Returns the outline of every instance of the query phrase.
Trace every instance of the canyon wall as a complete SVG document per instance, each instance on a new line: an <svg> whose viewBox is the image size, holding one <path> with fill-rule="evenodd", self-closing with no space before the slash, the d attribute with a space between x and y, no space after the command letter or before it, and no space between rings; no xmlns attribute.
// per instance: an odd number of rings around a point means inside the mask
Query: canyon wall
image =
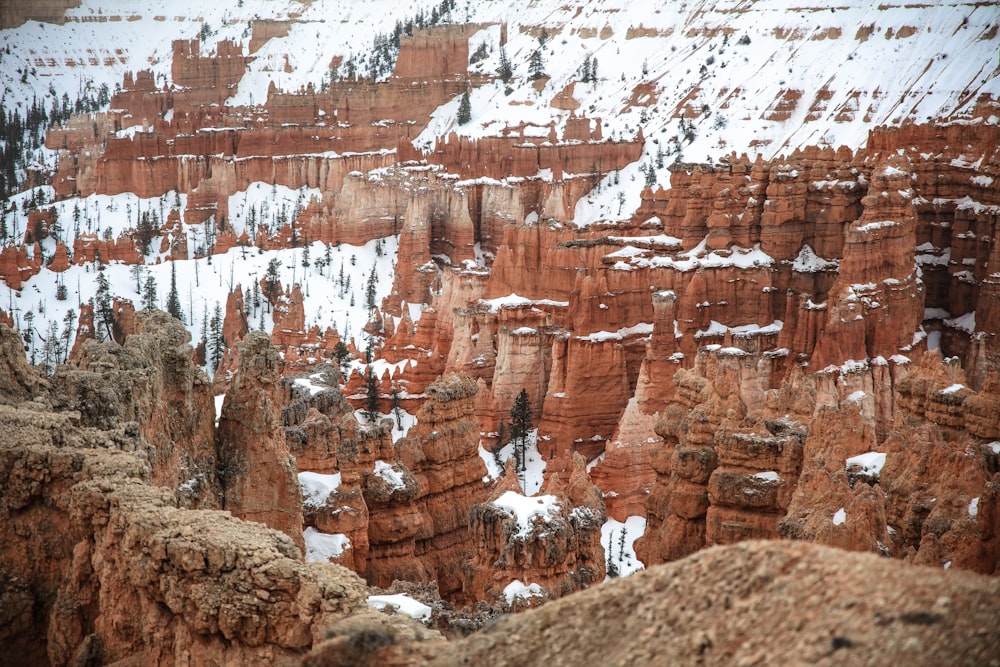
<svg viewBox="0 0 1000 667"><path fill-rule="evenodd" d="M0 379L3 472L0 511L11 532L2 547L3 642L6 648L5 664L60 665L140 660L150 665L173 665L179 660L272 664L293 659L321 640L326 627L338 619L366 617L364 582L337 565L304 563L291 537L260 524L241 521L225 511L186 508L185 490L163 476L171 468L167 454L175 446L161 437L147 439L143 429L156 421L159 409L185 409L177 396L150 401L164 376L178 377L177 360L164 353L186 345L168 322L165 331L157 329L131 337L127 346L88 344L86 369L68 369L50 385L36 377L26 363L17 332L0 324L0 347L5 351ZM120 413L88 410L122 390ZM68 400L58 387L76 386L78 392ZM158 320L156 314L142 321L145 327ZM92 377L103 371L106 375L101 384ZM198 403L196 391L186 405ZM410 634L401 620L393 622Z"/></svg>

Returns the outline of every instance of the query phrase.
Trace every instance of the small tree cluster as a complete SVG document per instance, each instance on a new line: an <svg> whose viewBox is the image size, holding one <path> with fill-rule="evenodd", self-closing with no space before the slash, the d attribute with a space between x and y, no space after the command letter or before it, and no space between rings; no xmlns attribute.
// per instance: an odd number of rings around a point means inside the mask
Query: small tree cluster
<svg viewBox="0 0 1000 667"><path fill-rule="evenodd" d="M696 132L692 121L686 118L682 118L679 123L679 130L685 141L689 144L693 142L696 137Z"/></svg>
<svg viewBox="0 0 1000 667"><path fill-rule="evenodd" d="M486 59L490 53L486 42L482 42L470 56L469 63L472 64Z"/></svg>
<svg viewBox="0 0 1000 667"><path fill-rule="evenodd" d="M596 81L597 77L597 66L598 62L596 56L592 58L589 53L585 58L584 62L578 70L577 75L582 82L589 83Z"/></svg>
<svg viewBox="0 0 1000 667"><path fill-rule="evenodd" d="M510 410L510 423L511 441L514 446L514 450L516 469L520 477L522 489L524 489L524 473L526 469L526 451L528 435L532 427L531 404L526 390L522 388Z"/></svg>
<svg viewBox="0 0 1000 667"><path fill-rule="evenodd" d="M462 95L458 109L457 120L458 124L463 125L471 121L471 104L468 89Z"/></svg>
<svg viewBox="0 0 1000 667"><path fill-rule="evenodd" d="M644 187L651 188L656 185L657 179L656 169L653 164L642 164L639 168L640 172L644 174Z"/></svg>
<svg viewBox="0 0 1000 667"><path fill-rule="evenodd" d="M540 48L533 50L529 60L529 78L534 81L546 77L547 75L544 70L545 67L543 57Z"/></svg>
<svg viewBox="0 0 1000 667"><path fill-rule="evenodd" d="M626 527L622 526L619 534L618 545L618 557L614 558L614 552L613 533L609 535L609 541L606 553L606 567L607 575L612 578L618 578L621 574L621 570L619 564L625 559Z"/></svg>
<svg viewBox="0 0 1000 667"><path fill-rule="evenodd" d="M497 71L499 78L505 83L509 83L513 77L513 73L511 64L505 50L504 46L500 45L499 64Z"/></svg>

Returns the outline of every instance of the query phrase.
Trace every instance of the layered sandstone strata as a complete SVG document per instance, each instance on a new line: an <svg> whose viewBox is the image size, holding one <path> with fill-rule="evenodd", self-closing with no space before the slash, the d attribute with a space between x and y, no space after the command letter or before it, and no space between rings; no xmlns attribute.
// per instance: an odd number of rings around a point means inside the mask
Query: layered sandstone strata
<svg viewBox="0 0 1000 667"><path fill-rule="evenodd" d="M601 540L601 527L606 518L600 494L590 481L586 473L584 460L577 454L572 472L553 475L538 496L523 497L513 464L508 463L502 482L492 491L489 501L472 507L470 531L475 548L473 566L467 571L468 587L478 599L502 599L507 595L507 603L514 606L531 604L533 598L555 598L602 582L605 575L605 555ZM507 588L516 581L529 587L533 584L538 588L518 601L521 590Z"/></svg>

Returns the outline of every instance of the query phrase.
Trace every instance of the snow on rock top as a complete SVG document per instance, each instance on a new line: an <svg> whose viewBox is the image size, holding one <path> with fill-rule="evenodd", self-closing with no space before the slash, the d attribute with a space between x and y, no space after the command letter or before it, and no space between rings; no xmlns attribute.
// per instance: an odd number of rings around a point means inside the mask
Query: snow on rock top
<svg viewBox="0 0 1000 667"><path fill-rule="evenodd" d="M875 221L864 224L857 227L856 230L860 232L870 232L889 227L899 226L900 222L889 220L883 221Z"/></svg>
<svg viewBox="0 0 1000 667"><path fill-rule="evenodd" d="M341 476L340 472L333 474L325 474L305 471L298 473L298 479L302 494L304 507L315 509L322 507L327 501L329 495L337 490L341 483Z"/></svg>
<svg viewBox="0 0 1000 667"><path fill-rule="evenodd" d="M878 476L885 464L887 454L878 452L869 452L857 456L851 457L846 460L846 469L850 472L856 472L867 475L874 476Z"/></svg>
<svg viewBox="0 0 1000 667"><path fill-rule="evenodd" d="M792 269L797 272L804 273L812 273L832 269L837 269L839 266L839 260L828 260L817 256L812 248L807 244L802 247L799 254L792 264Z"/></svg>
<svg viewBox="0 0 1000 667"><path fill-rule="evenodd" d="M545 523L551 519L551 513L558 510L559 506L557 497L553 495L546 495L530 497L519 494L513 491L508 491L492 502L494 505L507 511L517 520L518 530L515 536L523 538L529 535L535 522L535 517L540 517Z"/></svg>
<svg viewBox="0 0 1000 667"><path fill-rule="evenodd" d="M351 547L350 539L345 534L328 534L319 532L312 527L307 527L303 533L306 548L305 561L310 562L327 562L332 558L337 558L347 549Z"/></svg>
<svg viewBox="0 0 1000 667"><path fill-rule="evenodd" d="M391 464L381 460L376 460L374 466L374 474L386 482L392 490L399 490L405 488L405 483L401 474L393 468Z"/></svg>
<svg viewBox="0 0 1000 667"><path fill-rule="evenodd" d="M515 579L503 589L503 594L509 606L518 598L526 599L536 597L544 597L544 592L540 585L536 583L524 584L520 580Z"/></svg>
<svg viewBox="0 0 1000 667"><path fill-rule="evenodd" d="M429 621L432 613L432 608L404 594L393 594L391 595L376 595L368 596L366 600L368 605L378 610L393 609L398 612L420 621Z"/></svg>
<svg viewBox="0 0 1000 667"><path fill-rule="evenodd" d="M513 293L506 296L492 299L483 299L479 303L489 308L491 312L496 312L502 309L538 305L556 307L568 307L569 303L564 301L555 301L546 299L534 300Z"/></svg>

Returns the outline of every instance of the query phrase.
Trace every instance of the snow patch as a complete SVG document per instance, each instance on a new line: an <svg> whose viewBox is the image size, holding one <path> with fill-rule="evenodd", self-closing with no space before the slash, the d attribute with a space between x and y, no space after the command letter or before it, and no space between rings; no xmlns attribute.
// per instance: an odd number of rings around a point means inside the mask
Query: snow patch
<svg viewBox="0 0 1000 667"><path fill-rule="evenodd" d="M378 610L393 609L397 612L404 614L419 621L428 622L431 618L432 608L404 594L394 594L390 595L376 595L368 596L366 600L368 605Z"/></svg>
<svg viewBox="0 0 1000 667"><path fill-rule="evenodd" d="M502 590L508 605L513 605L515 600L519 598L524 599L544 597L544 592L540 585L536 583L525 584L516 578Z"/></svg>
<svg viewBox="0 0 1000 667"><path fill-rule="evenodd" d="M345 550L351 547L350 539L344 534L328 534L319 532L312 527L307 527L303 533L306 549L305 562L327 562L342 555Z"/></svg>
<svg viewBox="0 0 1000 667"><path fill-rule="evenodd" d="M968 514L970 518L976 518L978 514L978 507L980 498L976 497L971 500L968 506Z"/></svg>
<svg viewBox="0 0 1000 667"><path fill-rule="evenodd" d="M303 507L310 509L317 509L325 505L330 494L336 491L341 483L341 473L325 474L306 471L297 474L303 500Z"/></svg>
<svg viewBox="0 0 1000 667"><path fill-rule="evenodd" d="M537 516L547 523L552 519L552 513L559 509L558 498L553 495L545 495L533 497L524 496L513 491L508 491L492 502L494 505L509 512L517 521L518 531L513 537L520 538L526 538L531 532Z"/></svg>
<svg viewBox="0 0 1000 667"><path fill-rule="evenodd" d="M833 525L837 526L842 525L846 522L846 513L845 508L842 507L834 513L832 520Z"/></svg>
<svg viewBox="0 0 1000 667"><path fill-rule="evenodd" d="M872 476L878 476L885 464L887 454L878 452L869 452L857 456L851 457L846 460L846 467L847 471Z"/></svg>
<svg viewBox="0 0 1000 667"><path fill-rule="evenodd" d="M394 469L392 465L381 460L376 460L374 467L374 474L384 480L393 491L405 488L405 484L402 476L398 471Z"/></svg>
<svg viewBox="0 0 1000 667"><path fill-rule="evenodd" d="M836 270L839 266L839 260L827 260L816 255L810 245L807 244L802 247L799 254L793 262L792 267L793 271L804 273L812 273L827 270Z"/></svg>

